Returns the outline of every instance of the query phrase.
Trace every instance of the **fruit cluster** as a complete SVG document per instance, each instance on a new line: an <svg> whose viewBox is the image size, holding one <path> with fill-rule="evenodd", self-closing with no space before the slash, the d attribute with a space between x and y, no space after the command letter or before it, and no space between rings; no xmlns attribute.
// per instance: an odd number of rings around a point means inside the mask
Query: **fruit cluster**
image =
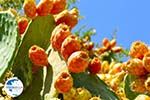
<svg viewBox="0 0 150 100"><path fill-rule="evenodd" d="M33 19L37 17L38 16L45 16L50 15L48 14L54 15L55 20L57 25L61 24L59 23L64 23L69 26L70 29L74 27L77 24L78 20L78 10L75 8L69 11L67 10L65 10L66 4L67 3L66 0L41 0L37 6L35 0L25 0L23 5L24 11L26 15L29 19ZM22 18L20 18L18 22L19 33L22 34L24 33L28 25L28 19L24 17Z"/></svg>
<svg viewBox="0 0 150 100"><path fill-rule="evenodd" d="M117 45L116 39L109 40L107 37L102 40L102 46L100 47L94 48L94 43L90 41L88 36L81 38L78 36L71 33L72 29L77 25L78 21L79 12L77 8L74 8L70 10L65 9L66 5L66 0L41 0L36 6L35 0L25 0L23 7L26 17L23 17L18 20L18 28L21 35L25 32L28 25L28 20L34 20L38 16L46 16L50 14L54 17L56 25L55 29L52 31L50 41L52 48L59 53L62 58L66 63L67 71L59 73L54 83L54 86L58 93L61 93L63 96L63 100L101 100L100 97L91 97L95 94L91 94L87 89L83 88L74 88L74 83L73 79L71 75L73 73L77 74L86 72L87 74L97 75L119 96L121 100L127 100L126 95L123 89L120 85L123 84L125 75L129 74L137 76L130 86L133 91L141 93L150 92L150 79L149 75L150 69L150 50L148 46L144 43L140 41L136 41L132 43L129 54L131 58L126 62L123 63L115 61L111 54L116 54L122 52L123 48ZM48 59L48 55L44 49L36 45L32 45L29 50L28 55L33 65L33 72L35 72L44 66L48 66L49 64ZM149 99L150 97L144 95L140 95L134 100L146 100L147 97ZM111 58L109 62L107 58Z"/></svg>
<svg viewBox="0 0 150 100"><path fill-rule="evenodd" d="M132 43L129 54L131 57L132 58L128 60L128 61L124 63L124 65L123 69L128 73L132 75L134 75L138 77L132 82L131 86L132 90L137 92L144 93L147 91L150 91L149 83L150 83L149 73L150 71L150 51L148 46L144 43L140 41L136 41Z"/></svg>
<svg viewBox="0 0 150 100"><path fill-rule="evenodd" d="M46 16L50 14L54 16L55 21L57 25L57 27L53 30L52 35L50 40L52 45L54 49L59 51L63 55L64 59L68 59L69 56L75 51L77 51L81 49L80 44L76 36L68 36L71 35L71 28L72 28L77 24L78 18L78 10L75 8L74 7L71 11L65 10L66 2L66 0L41 0L37 6L34 0L25 0L24 5L23 4L24 11L27 17L33 20L34 20L35 17L40 16ZM39 66L47 66L48 64L47 55L44 49L43 49L38 46L33 45L30 49L29 52L29 57L31 61L34 65L32 65L36 67ZM28 25L28 19L24 17L18 20L18 25L19 33L22 34L24 33ZM66 38L66 42L62 43ZM72 49L71 50L69 45L71 45ZM62 48L66 48L65 50Z"/></svg>
<svg viewBox="0 0 150 100"><path fill-rule="evenodd" d="M74 8L69 11L70 10L65 9L66 4L66 0L41 0L37 6L34 0L25 0L23 7L24 7L24 11L26 15L28 18L23 17L18 20L18 26L20 35L21 34L23 34L28 26L28 20L29 19L33 20L38 16L46 16L50 14L54 17L56 25L57 25L51 34L50 42L54 50L58 51L64 60L67 64L67 67L69 72L64 72L60 73L60 74L55 81L54 87L55 87L58 92L64 94L64 100L68 100L68 96L69 91L72 91L73 87L73 79L70 73L79 73L84 72L87 70L92 74L96 74L100 72L101 68L101 62L99 58L97 57L92 58L94 59L90 59L89 54L86 50L82 49L85 47L82 45L83 41L77 36L72 34L71 30L78 22L78 17L79 13L77 8ZM37 45L34 45L30 47L28 54L29 58L33 65L33 72L35 72L41 68L43 68L40 66L48 66L49 64L48 60L48 56L45 50ZM91 100L95 99L100 100L100 98L98 97L92 97L89 91L85 89L80 88L76 90L76 94L77 98L74 100L81 100L81 98L86 98L82 100L85 100L89 99ZM92 43L91 51L94 46Z"/></svg>
<svg viewBox="0 0 150 100"><path fill-rule="evenodd" d="M123 82L124 78L124 76L127 74L121 69L123 68L123 64L122 63L113 61L109 64L109 62L105 60L105 61L102 62L101 69L101 73L97 75L101 78L99 79L103 80L117 95L118 95L120 99L121 100L126 100L126 96L122 87L120 87L121 85L124 81Z"/></svg>
<svg viewBox="0 0 150 100"><path fill-rule="evenodd" d="M115 84L116 82L118 77L120 77L122 77L117 80L119 81L121 81L122 80L124 75L125 75L122 71L122 64L120 63L115 64L112 68L105 67L101 67L106 65L107 61L102 61L100 57L100 56L106 52L109 52L118 53L122 51L122 49L120 46L116 46L116 39L112 39L110 42L107 38L104 38L102 42L103 46L96 49L98 50L95 50L94 47L94 43L90 41L88 37L83 38L73 35L71 31L73 27L77 24L77 16L79 12L78 11L75 7L71 11L65 10L61 12L60 12L59 16L55 15L55 20L57 25L53 31L51 36L50 41L54 50L58 51L58 52L66 62L67 66L69 72L66 74L68 74L68 78L66 78L66 77L62 79L62 74L56 79L55 86L56 90L60 93L66 94L67 93L72 90L73 83L72 79L69 73L74 73L88 72L95 75L95 74L106 73L109 71L109 74L117 74L115 80L114 78L112 83L111 81L111 87L115 89L119 84ZM58 86L61 84L63 84L63 86Z"/></svg>
<svg viewBox="0 0 150 100"><path fill-rule="evenodd" d="M41 0L37 6L35 0L25 0L24 3L23 7L24 9L25 14L30 18L33 19L37 16L45 16L49 14L57 14L64 10L66 5L66 0Z"/></svg>
<svg viewBox="0 0 150 100"><path fill-rule="evenodd" d="M122 51L122 47L118 46L116 46L116 42L117 44L116 39L112 39L111 42L108 38L104 38L102 41L102 44L103 46L97 49L97 51L100 55L101 54L105 52L110 51L116 53L118 53Z"/></svg>

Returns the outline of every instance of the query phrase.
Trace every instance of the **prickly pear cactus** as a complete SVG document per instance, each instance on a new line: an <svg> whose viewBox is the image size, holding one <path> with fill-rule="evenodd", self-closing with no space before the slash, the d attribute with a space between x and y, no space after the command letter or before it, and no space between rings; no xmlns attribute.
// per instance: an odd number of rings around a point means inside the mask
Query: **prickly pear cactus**
<svg viewBox="0 0 150 100"><path fill-rule="evenodd" d="M72 75L74 82L74 87L78 88L79 87L85 87L87 89L93 94L97 96L99 96L104 100L119 100L119 99L116 95L116 94L112 92L106 84L101 80L100 79L98 76L94 75L90 75L85 72L86 73L76 74L72 74ZM45 95L45 100L50 100L48 99L56 96L57 96L57 92L54 87L54 83L56 78L59 73L63 71L67 71L66 65L65 61L63 61L58 53L59 52L57 52L52 49L51 50L51 54L49 56L49 62L51 63L53 70L53 81L50 92Z"/></svg>
<svg viewBox="0 0 150 100"><path fill-rule="evenodd" d="M141 93L132 92L130 85L135 81L135 77L131 75L127 75L128 73L124 69L125 65L121 64L122 60L119 60L124 54L121 47L116 45L116 39L111 40L104 38L102 42L102 46L95 46L90 37L94 32L90 30L84 33L83 34L83 38L80 34L80 29L76 35L79 36L78 42L80 43L79 50L84 51L89 55L89 60L86 59L86 69L80 73L72 73L72 71L67 68L67 63L71 64L62 58L63 55L57 51L51 46L50 39L53 43L53 36L51 39L51 33L59 37L67 37L66 35L67 31L70 35L71 31L68 27L61 27L60 29L56 27L57 31L53 31L55 24L61 21L65 21L60 24L73 24L75 18L75 25L78 18L78 10L73 9L69 11L63 7L64 12L56 15L48 15L48 13L44 16L39 16L38 11L36 18L32 19L29 18L30 22L26 21L27 25L17 23L16 19L23 17L16 13L16 18L7 12L0 12L0 55L0 80L4 79L3 77L8 68L14 76L19 78L23 82L24 88L22 94L17 97L10 97L5 90L4 81L2 82L0 81L0 100L1 96L15 100L82 100L93 100L94 97L104 100L127 100L125 99L133 100ZM29 48L34 45L37 45L42 48L47 52L48 56L48 65L46 60L47 66L43 66L38 70L33 72L35 65L33 65L29 58L28 54ZM24 35L18 35L18 28L22 30L22 25L25 30ZM44 10L48 8L43 5L48 2L39 3ZM58 1L52 6L62 5L62 1ZM70 50L72 50L74 45L72 41L67 45L70 45ZM67 84L70 91L61 91L61 89L67 89ZM87 55L78 55L82 58L87 58ZM58 42L63 42L62 45L63 47L64 39L63 41L59 38ZM145 82L147 87L149 80ZM60 84L57 87L57 81ZM66 84L61 85L63 81ZM61 18L60 20L56 20L58 15L58 19ZM68 74L60 74L63 72ZM150 95L144 92L143 94ZM56 6L52 8L57 8ZM79 62L79 60L74 59ZM67 77L69 73L69 78ZM78 67L79 65L74 66ZM73 51L72 53L77 51ZM61 50L62 51L62 46Z"/></svg>
<svg viewBox="0 0 150 100"><path fill-rule="evenodd" d="M0 59L0 77L1 81L3 79L3 75L6 70L12 67L12 63L14 59L16 52L17 49L19 44L19 39L17 26L17 22L16 20L10 12L0 12L0 56L1 54Z"/></svg>
<svg viewBox="0 0 150 100"><path fill-rule="evenodd" d="M31 46L36 44L37 45L45 49L45 51L48 47L50 43L49 39L52 31L55 26L55 22L54 21L53 16L49 15L47 16L39 16L35 19L31 21L26 31L25 30L25 35L19 48L18 54L17 55L15 59L15 61L13 65L13 73L15 73L15 77L16 76L22 80L24 84L25 89L21 96L18 97L17 100L31 100L35 99L38 100L42 99L41 95L40 94L41 89L42 91L43 81L45 82L43 79L45 71L43 74L43 70L39 70L39 71L33 74L32 71L32 64L29 59L28 55L28 51ZM52 70L50 67L50 72ZM45 93L45 91L42 92ZM30 92L32 91L33 93ZM49 68L48 69L45 69L48 70Z"/></svg>
<svg viewBox="0 0 150 100"><path fill-rule="evenodd" d="M19 77L22 81L23 81L24 85L25 88L30 85L30 84L32 80L32 64L29 59L28 55L28 51L31 46L33 45L37 45L41 47L46 50L48 47L50 43L49 39L51 35L51 33L54 27L55 27L55 23L53 17L54 16L49 15L47 16L39 16L37 17L29 23L27 30L25 32L25 36L24 36L21 44L19 48L18 53L15 59L15 61L13 65L13 73L15 73L15 76ZM39 84L41 84L40 82Z"/></svg>

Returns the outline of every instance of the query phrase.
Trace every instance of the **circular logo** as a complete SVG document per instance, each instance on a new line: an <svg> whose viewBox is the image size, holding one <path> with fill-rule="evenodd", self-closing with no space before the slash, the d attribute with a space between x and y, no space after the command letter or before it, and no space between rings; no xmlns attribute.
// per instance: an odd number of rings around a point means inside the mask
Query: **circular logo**
<svg viewBox="0 0 150 100"><path fill-rule="evenodd" d="M8 79L5 84L4 87L5 92L12 97L16 97L20 95L23 91L23 84L20 79L16 78L18 77L14 77L9 79Z"/></svg>

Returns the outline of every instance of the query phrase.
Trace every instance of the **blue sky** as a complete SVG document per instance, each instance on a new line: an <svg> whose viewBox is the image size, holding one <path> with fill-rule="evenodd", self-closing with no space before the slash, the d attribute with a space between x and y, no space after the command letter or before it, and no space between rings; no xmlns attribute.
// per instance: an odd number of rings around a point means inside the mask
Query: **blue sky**
<svg viewBox="0 0 150 100"><path fill-rule="evenodd" d="M77 7L79 8L81 15L83 15L85 18L81 20L76 28L77 28L83 25L87 25L88 28L92 27L96 29L96 35L92 37L92 40L95 42L99 43L103 40L101 39L105 37L111 38L113 32L117 29L117 40L119 45L121 45L126 48L129 48L132 42L136 40L140 40L150 45L150 8L149 3L150 5L150 0L80 0L78 4L77 2Z"/></svg>

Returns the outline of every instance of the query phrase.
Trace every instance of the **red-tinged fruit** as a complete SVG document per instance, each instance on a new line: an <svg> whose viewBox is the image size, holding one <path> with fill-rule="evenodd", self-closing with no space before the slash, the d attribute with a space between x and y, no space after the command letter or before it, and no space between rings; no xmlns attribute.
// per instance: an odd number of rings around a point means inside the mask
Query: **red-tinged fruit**
<svg viewBox="0 0 150 100"><path fill-rule="evenodd" d="M110 42L111 49L112 48L116 46L116 39L112 39Z"/></svg>
<svg viewBox="0 0 150 100"><path fill-rule="evenodd" d="M136 58L143 59L144 55L148 52L148 46L145 46L147 45L140 41L136 41L132 43L129 54L131 57Z"/></svg>
<svg viewBox="0 0 150 100"><path fill-rule="evenodd" d="M28 25L28 19L23 17L22 19L21 17L18 21L18 25L19 33L21 36L25 31Z"/></svg>
<svg viewBox="0 0 150 100"><path fill-rule="evenodd" d="M89 69L90 73L95 74L99 73L101 69L101 63L99 59L100 58L94 57L96 58L93 58L89 64Z"/></svg>
<svg viewBox="0 0 150 100"><path fill-rule="evenodd" d="M31 61L34 65L41 66L47 66L48 64L48 57L44 49L36 45L35 45L31 46L31 48L29 50L29 57Z"/></svg>
<svg viewBox="0 0 150 100"><path fill-rule="evenodd" d="M78 9L77 8L73 8L73 9L69 11L67 10L65 10L56 15L55 18L56 24L59 25L60 23L64 23L70 27L71 30L74 26L75 28L75 26L78 22Z"/></svg>
<svg viewBox="0 0 150 100"><path fill-rule="evenodd" d="M51 39L50 40L53 48L58 51L60 52L61 51L61 47L62 43L65 39L67 37L71 34L71 32L68 26L64 24L58 24L60 25L56 26L52 33Z"/></svg>
<svg viewBox="0 0 150 100"><path fill-rule="evenodd" d="M77 36L73 35L71 35L67 37L63 42L61 48L61 52L62 56L64 59L65 60L69 59L68 58L73 52L78 51L81 49L81 45Z"/></svg>
<svg viewBox="0 0 150 100"><path fill-rule="evenodd" d="M142 61L143 60L141 60L137 58L132 58L134 59L131 59L125 63L125 65L124 70L133 75L141 76L147 74L147 72L145 68L144 69L144 65Z"/></svg>
<svg viewBox="0 0 150 100"><path fill-rule="evenodd" d="M59 93L66 93L70 91L73 86L73 79L70 74L66 72L62 72L58 78L56 80L54 86Z"/></svg>
<svg viewBox="0 0 150 100"><path fill-rule="evenodd" d="M88 66L89 62L89 57L87 53L83 51L79 51L75 52L72 54L71 55L68 59L67 65L69 66L67 66L70 72L77 73L84 72Z"/></svg>
<svg viewBox="0 0 150 100"><path fill-rule="evenodd" d="M67 3L66 0L53 0L53 7L51 11L51 14L57 14L64 10L66 6Z"/></svg>
<svg viewBox="0 0 150 100"><path fill-rule="evenodd" d="M53 7L53 1L51 0L41 0L37 6L37 14L40 16L44 16L48 15L51 11Z"/></svg>
<svg viewBox="0 0 150 100"><path fill-rule="evenodd" d="M33 19L36 17L36 5L35 0L25 0L23 6L25 14L30 18Z"/></svg>
<svg viewBox="0 0 150 100"><path fill-rule="evenodd" d="M104 38L102 41L102 43L105 48L110 49L110 42L108 38Z"/></svg>

